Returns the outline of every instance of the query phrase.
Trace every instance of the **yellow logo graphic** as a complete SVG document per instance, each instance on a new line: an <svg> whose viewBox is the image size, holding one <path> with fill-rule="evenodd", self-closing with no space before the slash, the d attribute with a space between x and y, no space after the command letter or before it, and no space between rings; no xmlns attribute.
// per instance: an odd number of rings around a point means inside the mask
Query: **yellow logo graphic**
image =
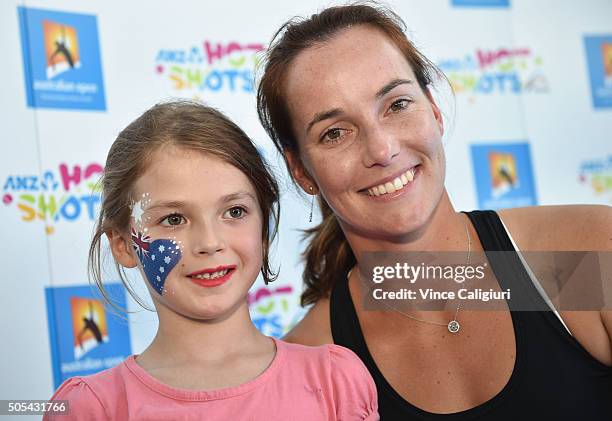
<svg viewBox="0 0 612 421"><path fill-rule="evenodd" d="M508 192L513 189L518 188L519 184L516 162L514 155L507 153L490 152L488 156L489 160L489 166L492 183L492 198L499 198Z"/></svg>
<svg viewBox="0 0 612 421"><path fill-rule="evenodd" d="M108 341L108 331L104 306L101 301L89 298L75 297L71 297L70 301L73 326L74 346L75 359L79 359L87 353L101 344Z"/></svg>
<svg viewBox="0 0 612 421"><path fill-rule="evenodd" d="M612 43L603 42L601 47L602 49L602 59L604 67L604 80L607 85L612 85Z"/></svg>
<svg viewBox="0 0 612 421"><path fill-rule="evenodd" d="M47 78L50 79L64 72L74 68L78 68L81 66L78 42L76 29L70 26L48 20L43 20L43 26L44 42L47 68L46 69Z"/></svg>

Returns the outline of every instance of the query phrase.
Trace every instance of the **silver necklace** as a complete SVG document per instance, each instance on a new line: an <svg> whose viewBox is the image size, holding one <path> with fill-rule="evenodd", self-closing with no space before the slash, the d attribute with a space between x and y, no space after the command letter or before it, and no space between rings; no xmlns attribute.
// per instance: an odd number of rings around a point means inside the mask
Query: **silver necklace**
<svg viewBox="0 0 612 421"><path fill-rule="evenodd" d="M416 321L433 325L442 326L447 327L448 331L453 334L458 333L461 327L458 319L458 315L461 304L460 300L455 313L453 319L446 323L437 322L423 319L413 316L393 307L383 301L381 301L383 304L392 310L406 317ZM470 263L471 250L471 237L465 220L463 220L464 225L467 238L468 246L468 250L466 266ZM358 276L361 280L361 274L358 271Z"/></svg>

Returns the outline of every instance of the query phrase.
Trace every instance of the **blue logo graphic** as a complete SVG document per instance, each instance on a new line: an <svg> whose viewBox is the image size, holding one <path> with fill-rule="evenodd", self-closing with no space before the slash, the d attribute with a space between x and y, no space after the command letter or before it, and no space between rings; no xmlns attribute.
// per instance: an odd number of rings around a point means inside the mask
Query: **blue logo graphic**
<svg viewBox="0 0 612 421"><path fill-rule="evenodd" d="M471 146L471 152L479 205L480 209L498 209L503 208L534 205L537 203L529 147L528 143L511 143L507 144L480 144Z"/></svg>
<svg viewBox="0 0 612 421"><path fill-rule="evenodd" d="M28 107L37 108L48 108L98 110L106 110L96 16L18 7L18 11L27 100Z"/></svg>
<svg viewBox="0 0 612 421"><path fill-rule="evenodd" d="M77 375L89 375L114 366L120 363L131 354L130 336L127 321L112 311L90 285L65 287L49 287L45 288L54 383L56 389L64 380ZM126 308L126 298L124 286L119 283L105 284L105 286L113 301L122 308Z"/></svg>
<svg viewBox="0 0 612 421"><path fill-rule="evenodd" d="M593 104L594 108L608 108L612 107L612 34L601 36L586 36L584 39L587 58Z"/></svg>
<svg viewBox="0 0 612 421"><path fill-rule="evenodd" d="M493 7L506 8L510 7L510 0L451 0L452 6L457 7Z"/></svg>

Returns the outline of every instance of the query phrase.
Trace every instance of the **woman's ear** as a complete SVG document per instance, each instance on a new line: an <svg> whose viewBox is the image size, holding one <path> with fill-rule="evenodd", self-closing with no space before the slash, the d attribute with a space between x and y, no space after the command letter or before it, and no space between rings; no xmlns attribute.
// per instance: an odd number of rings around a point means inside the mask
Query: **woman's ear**
<svg viewBox="0 0 612 421"><path fill-rule="evenodd" d="M118 231L113 229L105 232L109 242L113 256L116 262L125 267L132 268L137 266L137 259L131 245L131 240L126 240L122 234Z"/></svg>
<svg viewBox="0 0 612 421"><path fill-rule="evenodd" d="M318 193L318 187L306 170L298 154L294 152L290 151L285 151L284 156L293 177L304 191L308 194L314 195Z"/></svg>

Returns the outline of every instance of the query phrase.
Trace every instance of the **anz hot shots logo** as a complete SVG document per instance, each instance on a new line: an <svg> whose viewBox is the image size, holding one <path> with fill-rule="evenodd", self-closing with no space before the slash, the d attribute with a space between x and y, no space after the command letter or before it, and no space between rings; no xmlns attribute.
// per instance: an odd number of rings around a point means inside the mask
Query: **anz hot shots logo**
<svg viewBox="0 0 612 421"><path fill-rule="evenodd" d="M98 110L106 110L96 16L19 7L18 11L27 100L27 106L34 108L48 108Z"/></svg>
<svg viewBox="0 0 612 421"><path fill-rule="evenodd" d="M461 57L443 58L437 61L437 65L447 76L455 92L459 95L468 95L473 100L476 96L497 95L513 95L527 93L535 93L539 94L549 92L549 83L543 69L543 58L529 48L503 48L491 49L477 48L476 50Z"/></svg>
<svg viewBox="0 0 612 421"><path fill-rule="evenodd" d="M578 178L580 184L588 188L596 199L607 201L612 204L612 154L608 154L610 155L597 157L580 162Z"/></svg>
<svg viewBox="0 0 612 421"><path fill-rule="evenodd" d="M254 70L260 54L264 49L264 44L257 42L240 42L234 41L224 42L205 40L194 45L183 48L165 48L158 51L155 58L155 72L167 87L172 95L202 99L216 93L243 94L253 94L255 90L254 83Z"/></svg>
<svg viewBox="0 0 612 421"><path fill-rule="evenodd" d="M103 171L102 165L93 162L85 165L71 165L67 163L60 163L58 167L43 171L42 175L28 174L10 174L2 181L2 200L3 206L17 213L22 221L30 223L35 222L41 222L45 224L45 232L53 235L58 225L68 222L70 223L82 220L93 221L98 212L101 201L100 194L100 187L97 183Z"/></svg>
<svg viewBox="0 0 612 421"><path fill-rule="evenodd" d="M67 378L77 375L88 375L114 366L121 362L131 354L130 335L127 321L111 311L102 299L95 293L90 285L77 285L79 286L46 287L46 299L54 380L56 388ZM104 286L116 305L126 308L126 296L124 286L119 283L109 283Z"/></svg>

